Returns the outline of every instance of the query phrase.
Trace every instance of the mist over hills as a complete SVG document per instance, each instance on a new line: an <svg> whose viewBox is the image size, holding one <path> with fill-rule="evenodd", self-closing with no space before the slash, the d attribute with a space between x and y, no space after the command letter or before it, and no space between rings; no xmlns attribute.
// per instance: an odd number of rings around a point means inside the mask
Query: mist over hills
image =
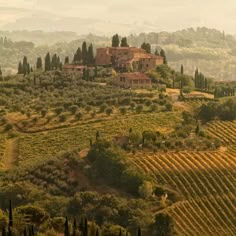
<svg viewBox="0 0 236 236"><path fill-rule="evenodd" d="M164 48L167 54L169 63L174 69L179 70L181 64L184 65L186 73L191 74L197 68L204 72L207 76L222 80L235 80L236 76L236 41L234 36L215 29L209 29L205 27L200 27L196 28L190 28L174 32L157 32L134 34L126 35L130 45L139 47L144 42L151 43L153 52L157 48ZM52 53L57 53L62 59L68 55L72 59L73 55L82 42L93 43L95 48L97 47L110 46L111 42L111 38L109 35L105 36L100 36L93 34L82 35L75 32L67 32L23 31L0 31L0 37L5 37L9 38L13 41L26 41L34 43L32 44L26 43L16 44L9 48L0 47L0 65L6 73L16 69L19 61L26 54L32 64L34 64L38 56L44 57L48 51ZM123 33L121 36L125 36ZM116 32L119 33L118 29Z"/></svg>

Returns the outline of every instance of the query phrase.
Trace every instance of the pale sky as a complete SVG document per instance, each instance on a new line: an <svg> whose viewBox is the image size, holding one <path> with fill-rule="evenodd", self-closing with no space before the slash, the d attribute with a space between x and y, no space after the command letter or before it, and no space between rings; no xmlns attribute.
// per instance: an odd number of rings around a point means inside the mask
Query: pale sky
<svg viewBox="0 0 236 236"><path fill-rule="evenodd" d="M79 31L80 23L82 32L86 31L86 25L88 33L92 30L103 33L114 31L116 27L126 33L138 31L162 31L160 30L172 31L191 27L204 26L224 30L228 33L236 34L236 0L141 0L119 0L115 1L111 0L46 0L0 0L0 29L34 29L57 30L64 30Z"/></svg>

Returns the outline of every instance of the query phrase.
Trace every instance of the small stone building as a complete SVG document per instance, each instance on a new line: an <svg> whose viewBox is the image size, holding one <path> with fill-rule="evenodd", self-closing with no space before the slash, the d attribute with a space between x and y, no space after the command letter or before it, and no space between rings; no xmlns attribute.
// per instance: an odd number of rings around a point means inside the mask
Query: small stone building
<svg viewBox="0 0 236 236"><path fill-rule="evenodd" d="M70 73L77 73L81 75L83 74L83 70L88 68L87 67L87 66L82 65L70 64L65 64L63 68L64 71Z"/></svg>
<svg viewBox="0 0 236 236"><path fill-rule="evenodd" d="M150 88L152 87L152 83L150 78L145 74L143 73L136 72L134 73L121 73L116 76L113 80L113 83L118 86L124 88Z"/></svg>

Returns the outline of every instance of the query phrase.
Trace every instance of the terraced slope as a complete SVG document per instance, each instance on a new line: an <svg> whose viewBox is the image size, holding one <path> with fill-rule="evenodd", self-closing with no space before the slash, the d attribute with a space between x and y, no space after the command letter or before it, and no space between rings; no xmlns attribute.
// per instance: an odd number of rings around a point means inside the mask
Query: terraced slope
<svg viewBox="0 0 236 236"><path fill-rule="evenodd" d="M164 185L178 192L183 200L173 204L165 209L175 217L177 235L232 236L236 235L236 146L234 146L236 139L236 122L215 122L209 125L209 132L222 140L226 147L218 151L190 152L172 152L160 154L146 153L141 153L130 157L131 161L141 170L146 172L151 175L156 183Z"/></svg>

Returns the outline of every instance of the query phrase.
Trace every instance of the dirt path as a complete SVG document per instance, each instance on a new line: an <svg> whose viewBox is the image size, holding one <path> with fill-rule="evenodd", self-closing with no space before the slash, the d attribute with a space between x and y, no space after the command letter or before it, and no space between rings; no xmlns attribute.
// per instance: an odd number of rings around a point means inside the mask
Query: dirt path
<svg viewBox="0 0 236 236"><path fill-rule="evenodd" d="M11 139L7 141L6 145L5 156L5 169L11 169L13 166L17 158L18 149L17 146L17 139L15 138L16 139Z"/></svg>

